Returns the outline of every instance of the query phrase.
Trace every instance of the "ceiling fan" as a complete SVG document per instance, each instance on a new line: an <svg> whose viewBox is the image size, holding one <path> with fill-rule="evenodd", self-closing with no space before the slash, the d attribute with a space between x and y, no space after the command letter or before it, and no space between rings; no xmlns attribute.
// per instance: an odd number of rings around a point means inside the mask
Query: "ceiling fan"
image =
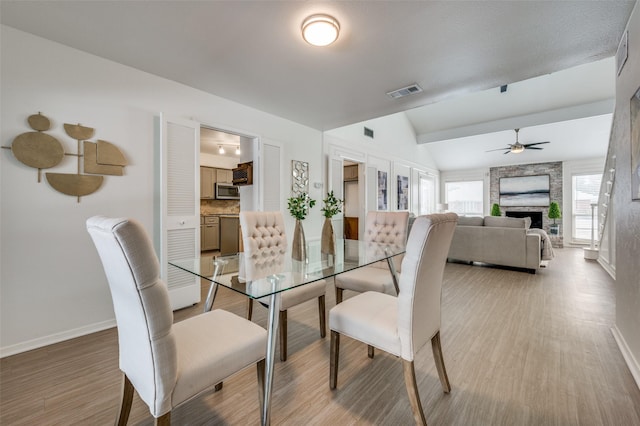
<svg viewBox="0 0 640 426"><path fill-rule="evenodd" d="M516 140L514 144L508 144L510 147L497 149L486 151L487 152L498 151L505 150L504 154L512 153L517 154L522 152L526 149L539 150L545 149L540 147L535 147L538 145L550 143L549 141L524 144L519 143L518 138L518 133L520 129L514 129L516 133Z"/></svg>

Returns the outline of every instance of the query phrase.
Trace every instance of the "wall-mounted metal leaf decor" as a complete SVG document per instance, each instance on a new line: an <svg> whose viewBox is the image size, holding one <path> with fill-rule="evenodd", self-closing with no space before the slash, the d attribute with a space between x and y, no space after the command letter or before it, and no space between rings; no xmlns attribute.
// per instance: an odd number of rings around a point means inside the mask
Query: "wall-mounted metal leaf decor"
<svg viewBox="0 0 640 426"><path fill-rule="evenodd" d="M13 141L10 148L14 156L22 163L30 167L38 169L38 182L41 182L41 170L54 167L60 163L64 157L64 149L61 143L54 137L43 132L50 129L50 122L48 118L39 113L28 117L28 122L31 128L36 131L23 133L17 136Z"/></svg>
<svg viewBox="0 0 640 426"><path fill-rule="evenodd" d="M56 190L61 193L77 197L78 203L81 196L89 195L100 188L106 175L122 176L124 167L127 163L125 156L114 144L100 140L96 143L86 140L94 137L95 129L77 124L64 124L65 133L77 141L77 153L65 153L61 142L54 137L43 132L51 128L50 119L39 113L28 117L29 126L36 132L28 132L18 135L12 143L11 147L1 147L11 149L16 158L25 165L38 169L38 183L41 179L41 169L51 168L59 164L65 155L77 157L77 173L46 173L47 182ZM80 173L84 164L84 172L89 174Z"/></svg>

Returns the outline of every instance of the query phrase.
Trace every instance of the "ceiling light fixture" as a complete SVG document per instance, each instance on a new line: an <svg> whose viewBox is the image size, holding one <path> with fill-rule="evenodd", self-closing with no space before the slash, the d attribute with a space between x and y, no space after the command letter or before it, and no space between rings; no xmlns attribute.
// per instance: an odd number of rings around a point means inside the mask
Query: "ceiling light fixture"
<svg viewBox="0 0 640 426"><path fill-rule="evenodd" d="M316 14L308 17L303 21L301 29L304 40L310 44L316 46L326 46L331 44L338 38L340 26L337 20L331 16L323 14Z"/></svg>
<svg viewBox="0 0 640 426"><path fill-rule="evenodd" d="M218 152L220 155L224 155L225 153L225 152L224 148L220 145L219 144L219 148Z"/></svg>

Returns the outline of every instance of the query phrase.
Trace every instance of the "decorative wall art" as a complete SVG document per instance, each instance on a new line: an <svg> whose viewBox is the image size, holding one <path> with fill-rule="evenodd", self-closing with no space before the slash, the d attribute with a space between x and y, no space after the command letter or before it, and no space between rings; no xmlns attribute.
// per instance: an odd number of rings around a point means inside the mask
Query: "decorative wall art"
<svg viewBox="0 0 640 426"><path fill-rule="evenodd" d="M631 141L631 164L632 200L640 200L640 88L638 88L630 102Z"/></svg>
<svg viewBox="0 0 640 426"><path fill-rule="evenodd" d="M406 176L397 175L397 210L408 210L409 196L409 178Z"/></svg>
<svg viewBox="0 0 640 426"><path fill-rule="evenodd" d="M515 207L548 206L550 201L550 180L549 175L535 175L533 176L507 177L501 177L499 190L500 198L500 206Z"/></svg>
<svg viewBox="0 0 640 426"><path fill-rule="evenodd" d="M386 211L388 207L387 198L387 172L378 170L377 174L378 174L377 199L377 210Z"/></svg>
<svg viewBox="0 0 640 426"><path fill-rule="evenodd" d="M38 169L38 182L41 182L41 170L51 168L59 164L65 156L77 156L77 173L45 173L47 182L57 191L67 195L76 196L79 203L81 196L89 195L99 189L102 184L105 175L123 176L123 168L127 163L125 157L116 146L108 142L100 140L95 143L88 141L94 134L94 128L64 123L64 129L66 134L77 141L77 153L65 153L61 142L54 137L43 132L49 130L51 126L50 119L39 113L28 117L29 126L36 132L24 132L15 138L10 148L16 158L25 165ZM84 173L90 174L81 174L81 167L84 163Z"/></svg>
<svg viewBox="0 0 640 426"><path fill-rule="evenodd" d="M292 196L296 197L303 193L308 195L309 191L309 166L308 162L304 162L300 161L292 160Z"/></svg>

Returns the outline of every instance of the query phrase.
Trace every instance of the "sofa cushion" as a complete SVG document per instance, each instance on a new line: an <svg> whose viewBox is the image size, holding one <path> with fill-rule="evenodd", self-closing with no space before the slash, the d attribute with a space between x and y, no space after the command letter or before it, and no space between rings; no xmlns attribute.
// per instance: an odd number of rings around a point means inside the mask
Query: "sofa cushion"
<svg viewBox="0 0 640 426"><path fill-rule="evenodd" d="M484 226L491 227L519 228L527 228L525 218L498 217L486 216L484 219ZM529 226L530 224L530 217L529 219Z"/></svg>
<svg viewBox="0 0 640 426"><path fill-rule="evenodd" d="M458 225L469 226L483 226L484 222L484 218L479 216L459 216L458 219Z"/></svg>

